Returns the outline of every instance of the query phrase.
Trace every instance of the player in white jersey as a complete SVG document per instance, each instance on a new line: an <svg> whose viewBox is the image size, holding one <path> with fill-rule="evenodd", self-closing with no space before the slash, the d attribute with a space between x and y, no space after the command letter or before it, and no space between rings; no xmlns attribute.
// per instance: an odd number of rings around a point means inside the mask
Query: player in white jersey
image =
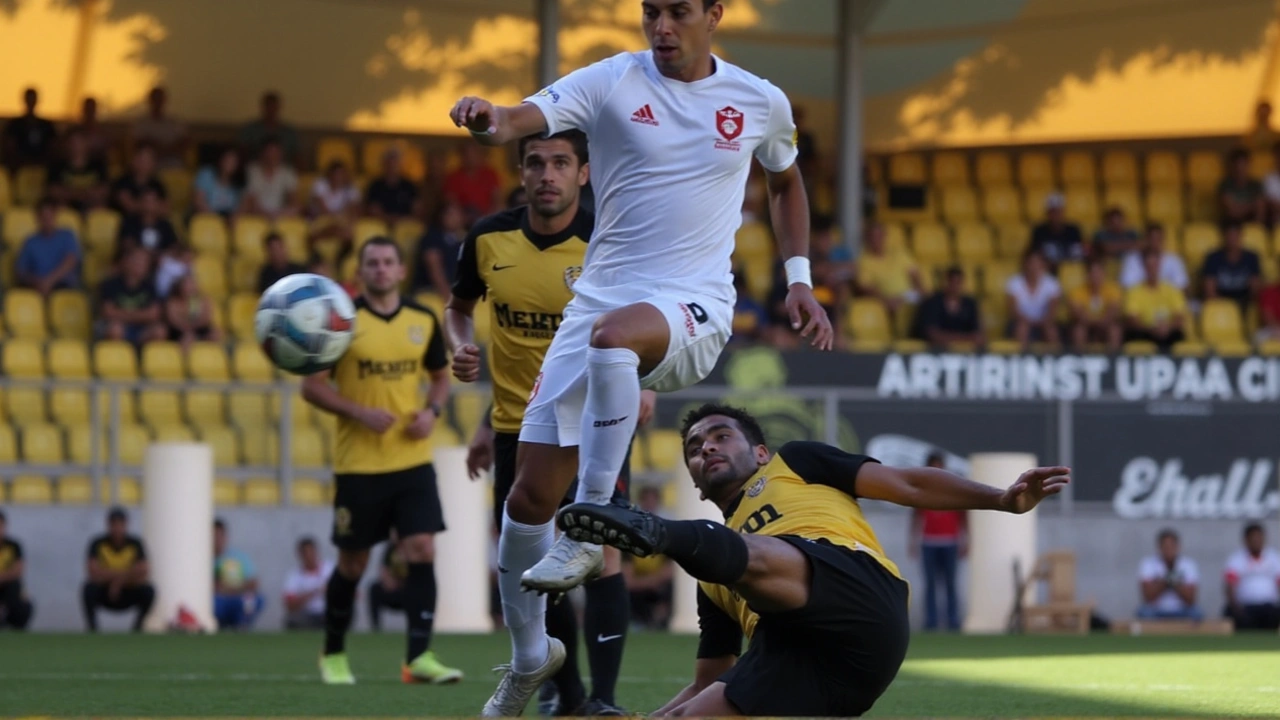
<svg viewBox="0 0 1280 720"><path fill-rule="evenodd" d="M482 713L487 716L519 716L536 690L563 663L564 647L544 632L545 592L569 590L601 571L601 547L553 536L557 505L577 474L577 502L608 503L635 430L642 388L668 393L697 383L710 373L730 335L735 297L730 261L752 157L766 169L774 229L785 263L789 288L786 303L793 327L820 349L831 349L833 332L824 310L813 297L808 258L809 206L796 160L795 130L788 98L772 84L711 55L711 36L724 12L716 0L642 0L643 26L651 51L621 54L571 73L515 107L498 107L480 98L464 97L451 110L451 118L484 145L498 145L529 135L577 128L588 134L596 199L596 224L582 271L533 389L521 429L515 483L507 500L497 562L504 614L513 642L513 661ZM472 363L479 349L462 345L456 355Z"/></svg>

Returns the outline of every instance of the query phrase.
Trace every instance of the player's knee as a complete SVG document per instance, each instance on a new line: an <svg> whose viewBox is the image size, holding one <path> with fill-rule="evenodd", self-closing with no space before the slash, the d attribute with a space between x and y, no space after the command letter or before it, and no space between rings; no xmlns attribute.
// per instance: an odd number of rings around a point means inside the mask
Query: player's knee
<svg viewBox="0 0 1280 720"><path fill-rule="evenodd" d="M605 349L622 348L629 348L631 344L630 333L619 323L607 315L596 319L593 325L590 341L590 347Z"/></svg>
<svg viewBox="0 0 1280 720"><path fill-rule="evenodd" d="M507 514L514 520L528 524L545 523L554 518L562 495L558 496L550 492L544 486L548 483L523 482L518 478L507 498Z"/></svg>
<svg viewBox="0 0 1280 720"><path fill-rule="evenodd" d="M344 551L340 552L337 564L337 571L345 578L349 580L357 581L363 576L368 560L369 553L366 549L365 551Z"/></svg>
<svg viewBox="0 0 1280 720"><path fill-rule="evenodd" d="M434 562L434 537L430 534L423 533L404 538L401 542L401 550L407 563L429 563Z"/></svg>

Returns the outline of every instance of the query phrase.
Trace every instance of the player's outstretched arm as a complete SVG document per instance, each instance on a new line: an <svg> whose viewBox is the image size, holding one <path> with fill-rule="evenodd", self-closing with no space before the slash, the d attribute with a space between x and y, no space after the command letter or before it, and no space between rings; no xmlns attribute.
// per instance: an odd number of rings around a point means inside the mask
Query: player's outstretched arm
<svg viewBox="0 0 1280 720"><path fill-rule="evenodd" d="M460 99L450 111L450 117L456 126L468 129L476 141L484 145L494 146L504 144L526 136L541 133L547 130L548 125L541 109L530 103L524 103L514 106L497 106L481 98L468 96Z"/></svg>
<svg viewBox="0 0 1280 720"><path fill-rule="evenodd" d="M945 510L995 510L1021 514L1029 511L1045 498L1058 493L1070 482L1069 468L1058 466L1034 468L1025 472L1008 488L1003 490L972 481L938 468L894 468L874 463L864 463L857 475L855 489L859 497L886 501L914 508Z"/></svg>

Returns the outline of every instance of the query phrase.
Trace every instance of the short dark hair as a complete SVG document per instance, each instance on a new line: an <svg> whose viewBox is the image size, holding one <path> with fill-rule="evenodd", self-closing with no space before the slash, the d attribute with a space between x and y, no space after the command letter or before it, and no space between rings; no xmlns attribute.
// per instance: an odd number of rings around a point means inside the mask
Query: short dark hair
<svg viewBox="0 0 1280 720"><path fill-rule="evenodd" d="M36 208L37 212L39 212L49 208L57 210L59 204L56 200L49 196L43 196L37 201Z"/></svg>
<svg viewBox="0 0 1280 720"><path fill-rule="evenodd" d="M519 161L522 165L528 145L532 142L543 140L564 140L570 143L581 166L589 163L588 138L581 130L570 129L551 135L543 133L530 135L520 138L518 145Z"/></svg>
<svg viewBox="0 0 1280 720"><path fill-rule="evenodd" d="M1243 232L1244 224L1237 220L1226 220L1221 225L1221 231L1224 236L1230 231Z"/></svg>
<svg viewBox="0 0 1280 720"><path fill-rule="evenodd" d="M273 230L270 231L264 236L263 241L264 246L268 246L274 242L283 242L283 236L277 231Z"/></svg>
<svg viewBox="0 0 1280 720"><path fill-rule="evenodd" d="M220 518L216 518L213 523L216 530L226 530L226 524L224 520Z"/></svg>
<svg viewBox="0 0 1280 720"><path fill-rule="evenodd" d="M1247 538L1252 532L1265 533L1263 525L1258 522L1251 522L1245 526L1243 536Z"/></svg>
<svg viewBox="0 0 1280 720"><path fill-rule="evenodd" d="M958 265L952 265L947 268L945 275L947 280L950 280L956 277L964 278L964 270Z"/></svg>
<svg viewBox="0 0 1280 720"><path fill-rule="evenodd" d="M1159 543L1163 543L1166 538L1170 538L1176 541L1179 541L1179 536L1176 531L1170 528L1165 528L1160 531L1157 538Z"/></svg>
<svg viewBox="0 0 1280 720"><path fill-rule="evenodd" d="M115 506L109 509L107 516L108 523L116 521L116 520L127 521L128 517L126 511L121 506Z"/></svg>
<svg viewBox="0 0 1280 720"><path fill-rule="evenodd" d="M1229 161L1232 165L1242 159L1250 159L1250 154L1248 150L1244 148L1234 148L1229 155Z"/></svg>
<svg viewBox="0 0 1280 720"><path fill-rule="evenodd" d="M302 536L297 542L296 549L299 550L309 546L313 547L318 546L314 538L310 536Z"/></svg>
<svg viewBox="0 0 1280 720"><path fill-rule="evenodd" d="M703 0L703 6L704 12L708 11L718 2L721 0Z"/></svg>
<svg viewBox="0 0 1280 720"><path fill-rule="evenodd" d="M680 433L682 442L686 440L692 427L703 419L713 415L721 415L734 420L752 445L767 445L765 434L758 421L745 409L717 403L707 403L685 414Z"/></svg>
<svg viewBox="0 0 1280 720"><path fill-rule="evenodd" d="M389 237L384 235L378 235L370 238L361 246L359 254L359 262L363 263L366 249L371 246L382 246L393 247L398 261L403 263L403 254L399 245Z"/></svg>

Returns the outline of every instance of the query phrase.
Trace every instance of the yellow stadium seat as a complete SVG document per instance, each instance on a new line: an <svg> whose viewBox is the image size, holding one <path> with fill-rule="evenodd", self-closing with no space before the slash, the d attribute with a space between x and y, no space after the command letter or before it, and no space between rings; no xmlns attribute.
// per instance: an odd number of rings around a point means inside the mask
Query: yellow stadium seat
<svg viewBox="0 0 1280 720"><path fill-rule="evenodd" d="M33 505L51 504L54 499L52 483L45 477L32 475L21 475L16 477L11 481L9 496L12 503L16 505L22 504Z"/></svg>
<svg viewBox="0 0 1280 720"><path fill-rule="evenodd" d="M1253 353L1253 348L1251 344L1242 340L1240 341L1223 341L1213 346L1213 350L1216 355L1226 358L1242 358L1251 356Z"/></svg>
<svg viewBox="0 0 1280 720"><path fill-rule="evenodd" d="M1146 199L1146 218L1151 221L1158 222L1169 227L1176 227L1182 224L1185 216L1180 187L1171 185L1152 185L1147 188Z"/></svg>
<svg viewBox="0 0 1280 720"><path fill-rule="evenodd" d="M138 376L138 367L136 354L132 346L124 341L107 340L95 343L93 349L94 369L99 378L114 380L135 380Z"/></svg>
<svg viewBox="0 0 1280 720"><path fill-rule="evenodd" d="M1023 197L1023 204L1026 217L1033 223L1040 223L1046 215L1046 205L1048 197L1057 191L1051 186L1027 186L1022 189Z"/></svg>
<svg viewBox="0 0 1280 720"><path fill-rule="evenodd" d="M252 466L275 466L279 459L279 443L278 434L274 428L264 427L241 429L241 446L245 463Z"/></svg>
<svg viewBox="0 0 1280 720"><path fill-rule="evenodd" d="M44 298L34 290L21 288L7 290L3 298L5 322L9 337L42 340L47 336Z"/></svg>
<svg viewBox="0 0 1280 720"><path fill-rule="evenodd" d="M20 250L26 239L36 231L38 225L33 207L16 206L11 208L0 217L0 237L8 247L16 251Z"/></svg>
<svg viewBox="0 0 1280 720"><path fill-rule="evenodd" d="M423 222L410 218L398 220L392 229L392 237L400 247L407 257L415 256L419 242L425 231Z"/></svg>
<svg viewBox="0 0 1280 720"><path fill-rule="evenodd" d="M176 442L187 443L195 441L196 437L195 433L185 425L172 422L164 424L152 426L153 438L155 442Z"/></svg>
<svg viewBox="0 0 1280 720"><path fill-rule="evenodd" d="M1261 343L1258 348L1260 354L1269 357L1275 357L1280 356L1280 340L1269 340Z"/></svg>
<svg viewBox="0 0 1280 720"><path fill-rule="evenodd" d="M253 478L244 482L241 489L244 504L250 506L272 506L280 504L280 488L276 480L268 478Z"/></svg>
<svg viewBox="0 0 1280 720"><path fill-rule="evenodd" d="M25 463L40 465L49 465L63 463L65 455L63 445L62 431L55 425L43 423L38 423L24 426L21 432L21 442L22 458Z"/></svg>
<svg viewBox="0 0 1280 720"><path fill-rule="evenodd" d="M256 293L238 292L230 297L227 303L227 313L231 335L239 341L256 344L256 336L254 328L254 324L259 297Z"/></svg>
<svg viewBox="0 0 1280 720"><path fill-rule="evenodd" d="M118 427L119 449L121 462L126 465L139 465L143 462L146 448L151 442L150 434L144 426L134 423Z"/></svg>
<svg viewBox="0 0 1280 720"><path fill-rule="evenodd" d="M1221 246L1221 239L1217 227L1209 223L1191 223L1183 228L1182 243L1183 252L1188 261L1188 270L1194 272L1199 268L1207 254Z"/></svg>
<svg viewBox="0 0 1280 720"><path fill-rule="evenodd" d="M331 485L312 478L297 478L292 481L290 492L290 502L294 505L310 507L320 507L329 505L331 501Z"/></svg>
<svg viewBox="0 0 1280 720"><path fill-rule="evenodd" d="M236 480L229 478L217 478L214 482L214 502L216 506L223 507L234 506L240 504L241 498L241 490L240 485Z"/></svg>
<svg viewBox="0 0 1280 720"><path fill-rule="evenodd" d="M365 242L371 238L377 236L386 236L390 233L387 225L384 221L374 218L361 218L355 223L354 230L354 235L355 245L358 249Z"/></svg>
<svg viewBox="0 0 1280 720"><path fill-rule="evenodd" d="M1058 268L1058 279L1064 294L1068 293L1074 289L1083 285L1087 282L1087 273L1083 263L1076 261L1065 261L1060 264Z"/></svg>
<svg viewBox="0 0 1280 720"><path fill-rule="evenodd" d="M1238 343L1244 341L1244 326L1239 306L1234 301L1218 298L1205 301L1201 311L1200 334L1209 345L1216 347L1225 343Z"/></svg>
<svg viewBox="0 0 1280 720"><path fill-rule="evenodd" d="M291 422L295 425L313 425L314 408L303 397L296 384L293 392L289 393L291 400ZM270 414L273 426L282 419L283 404L282 399L283 393L272 393L269 398Z"/></svg>
<svg viewBox="0 0 1280 720"><path fill-rule="evenodd" d="M1269 256L1269 244L1266 228L1259 223L1248 223L1243 226L1242 233L1242 238L1243 244L1246 249L1251 250L1263 257Z"/></svg>
<svg viewBox="0 0 1280 720"><path fill-rule="evenodd" d="M983 213L986 220L991 223L998 224L1009 222L1020 222L1023 214L1021 199L1018 189L1010 185L998 185L983 189Z"/></svg>
<svg viewBox="0 0 1280 720"><path fill-rule="evenodd" d="M906 231L903 224L899 222L885 222L880 224L884 229L885 247L886 252L893 254L901 254L910 252ZM772 277L772 261L771 259L769 272L770 280Z"/></svg>
<svg viewBox="0 0 1280 720"><path fill-rule="evenodd" d="M979 212L977 196L973 189L967 186L949 186L942 188L941 192L943 217L948 222L952 224L975 221L978 219Z"/></svg>
<svg viewBox="0 0 1280 720"><path fill-rule="evenodd" d="M855 298L851 303L847 315L850 334L854 339L888 343L893 340L893 327L885 307L878 299L870 298Z"/></svg>
<svg viewBox="0 0 1280 720"><path fill-rule="evenodd" d="M61 425L66 426L90 423L91 413L90 395L88 389L76 388L55 387L49 391L49 400L50 412L52 419Z"/></svg>
<svg viewBox="0 0 1280 720"><path fill-rule="evenodd" d="M170 424L177 424L182 422L182 413L180 401L181 395L179 391L173 390L142 389L138 391L138 406L141 418L145 423L154 428Z"/></svg>
<svg viewBox="0 0 1280 720"><path fill-rule="evenodd" d="M88 505L94 502L92 482L89 477L82 475L70 475L59 477L54 487L55 500L58 504L67 505Z"/></svg>
<svg viewBox="0 0 1280 720"><path fill-rule="evenodd" d="M268 382L273 379L273 367L258 345L251 343L239 343L233 348L232 365L235 377L241 381Z"/></svg>
<svg viewBox="0 0 1280 720"><path fill-rule="evenodd" d="M106 208L91 209L87 214L86 225L86 231L83 237L86 248L93 254L106 257L110 257L114 254L121 221L121 216L117 211Z"/></svg>
<svg viewBox="0 0 1280 720"><path fill-rule="evenodd" d="M1187 182L1193 187L1210 189L1215 191L1225 174L1223 156L1217 151L1194 151L1188 154L1187 165Z"/></svg>
<svg viewBox="0 0 1280 720"><path fill-rule="evenodd" d="M966 156L962 152L944 151L933 154L932 160L932 184L940 186L959 185L967 185L969 181L968 165Z"/></svg>
<svg viewBox="0 0 1280 720"><path fill-rule="evenodd" d="M1022 350L1022 346L1017 341L1003 338L991 340L987 346L987 351L992 354L1003 355L1014 355L1021 354Z"/></svg>
<svg viewBox="0 0 1280 720"><path fill-rule="evenodd" d="M907 339L893 341L890 346L893 352L901 354L908 354L923 353L929 351L929 346L927 342L921 340Z"/></svg>
<svg viewBox="0 0 1280 720"><path fill-rule="evenodd" d="M235 218L232 229L232 246L234 254L239 257L247 259L251 258L260 263L265 259L265 250L263 241L270 229L270 224L266 219L255 216L240 215Z"/></svg>
<svg viewBox="0 0 1280 720"><path fill-rule="evenodd" d="M15 430L12 426L0 424L0 463L7 464L13 464L17 462L19 458L17 436Z"/></svg>
<svg viewBox="0 0 1280 720"><path fill-rule="evenodd" d="M273 229L280 234L285 245L290 261L302 264L307 262L309 253L307 243L308 228L306 219L296 218L280 218L276 220Z"/></svg>
<svg viewBox="0 0 1280 720"><path fill-rule="evenodd" d="M128 506L136 506L141 502L142 496L142 492L141 485L137 478L131 477L120 477L118 483L118 494L117 499L118 503Z"/></svg>
<svg viewBox="0 0 1280 720"><path fill-rule="evenodd" d="M1030 243L1031 228L1027 224L1018 223L1000 224L996 229L996 243L998 254L1001 258L1010 259L1018 259L1024 254Z"/></svg>
<svg viewBox="0 0 1280 720"><path fill-rule="evenodd" d="M18 206L34 206L43 194L47 183L47 169L43 166L27 166L18 170L15 176L14 198Z"/></svg>
<svg viewBox="0 0 1280 720"><path fill-rule="evenodd" d="M355 149L349 138L335 137L322 137L317 144L315 167L322 173L326 171L331 163L337 162L342 163L351 174L357 174L359 167L357 162Z"/></svg>
<svg viewBox="0 0 1280 720"><path fill-rule="evenodd" d="M1105 208L1119 207L1125 214L1127 221L1132 224L1141 225L1144 221L1143 207L1141 203L1136 185L1124 185L1112 184L1107 186L1104 193L1103 204Z"/></svg>
<svg viewBox="0 0 1280 720"><path fill-rule="evenodd" d="M1108 185L1126 185L1135 186L1140 182L1136 158L1131 151L1116 149L1105 151L1102 158L1102 181Z"/></svg>
<svg viewBox="0 0 1280 720"><path fill-rule="evenodd" d="M923 156L918 153L900 153L889 157L889 178L891 183L910 185L922 185L927 183L925 162Z"/></svg>
<svg viewBox="0 0 1280 720"><path fill-rule="evenodd" d="M1003 300L1005 293L1005 287L1010 277L1019 272L1020 264L1019 260L1004 260L987 263L983 269L984 280L983 284L987 295Z"/></svg>
<svg viewBox="0 0 1280 720"><path fill-rule="evenodd" d="M1177 186L1182 184L1182 166L1180 156L1174 151L1153 151L1145 157L1145 180L1148 185L1170 185Z"/></svg>
<svg viewBox="0 0 1280 720"><path fill-rule="evenodd" d="M46 373L44 354L41 345L37 341L28 339L9 339L0 346L0 352L3 356L3 366L4 373L12 377L23 378L43 378Z"/></svg>
<svg viewBox="0 0 1280 720"><path fill-rule="evenodd" d="M987 150L978 153L976 160L976 169L977 183L981 186L985 187L997 185L1007 185L1013 182L1013 171L1010 157L1007 152L996 150Z"/></svg>
<svg viewBox="0 0 1280 720"><path fill-rule="evenodd" d="M145 377L152 380L181 381L186 378L182 350L178 343L167 341L146 343L142 350L142 372Z"/></svg>
<svg viewBox="0 0 1280 720"><path fill-rule="evenodd" d="M160 170L159 177L165 189L170 209L176 213L181 213L192 207L194 193L193 189L194 179L192 173L184 167L171 167Z"/></svg>
<svg viewBox="0 0 1280 720"><path fill-rule="evenodd" d="M225 263L221 257L206 254L197 256L192 263L192 271L198 287L215 303L220 302L228 296L228 286Z"/></svg>
<svg viewBox="0 0 1280 720"><path fill-rule="evenodd" d="M188 351L186 357L187 373L192 379L212 381L224 381L230 379L230 373L227 354L221 342L195 342Z"/></svg>
<svg viewBox="0 0 1280 720"><path fill-rule="evenodd" d="M94 254L83 255L81 269L83 281L87 287L98 287L107 276L113 271L110 256L102 256Z"/></svg>
<svg viewBox="0 0 1280 720"><path fill-rule="evenodd" d="M1148 341L1135 340L1126 342L1122 345L1122 354L1130 356L1141 356L1154 355L1158 353L1158 347L1155 343Z"/></svg>
<svg viewBox="0 0 1280 720"><path fill-rule="evenodd" d="M45 358L40 344L32 340L19 339L6 341L2 345L4 373L10 377L17 379L42 379L45 375ZM15 385L7 388L3 398L8 417L22 424L41 423L46 419L45 397L43 389L37 386Z"/></svg>
<svg viewBox="0 0 1280 720"><path fill-rule="evenodd" d="M230 423L235 426L249 430L267 427L270 423L267 399L261 390L233 390L228 393L227 402L227 413Z"/></svg>
<svg viewBox="0 0 1280 720"><path fill-rule="evenodd" d="M291 430L291 458L295 467L306 469L316 469L325 467L327 463L324 438L321 432L313 426L296 425Z"/></svg>
<svg viewBox="0 0 1280 720"><path fill-rule="evenodd" d="M1053 186L1056 182L1053 159L1048 153L1040 152L1026 152L1019 155L1018 164L1018 181L1021 186L1033 186L1046 187Z"/></svg>
<svg viewBox="0 0 1280 720"><path fill-rule="evenodd" d="M1171 349L1171 355L1175 357L1203 357L1209 355L1209 346L1203 343L1188 341L1175 343Z"/></svg>
<svg viewBox="0 0 1280 720"><path fill-rule="evenodd" d="M918 223L913 226L911 235L912 247L912 252L916 261L929 264L935 264L951 262L952 258L951 244L945 227L936 223Z"/></svg>
<svg viewBox="0 0 1280 720"><path fill-rule="evenodd" d="M986 262L994 257L994 243L990 228L985 225L973 223L956 226L955 234L956 257L962 263Z"/></svg>
<svg viewBox="0 0 1280 720"><path fill-rule="evenodd" d="M648 455L649 466L655 470L662 472L669 472L682 463L684 458L683 443L678 431L667 429L653 429L646 433L645 445Z"/></svg>
<svg viewBox="0 0 1280 720"><path fill-rule="evenodd" d="M261 258L253 257L233 257L230 262L230 266L228 281L229 290L232 294L249 293L255 297L255 303L259 295L258 286L260 271L263 264Z"/></svg>
<svg viewBox="0 0 1280 720"><path fill-rule="evenodd" d="M1092 154L1086 151L1071 151L1061 154L1060 163L1061 181L1063 185L1093 185L1097 182L1095 160Z"/></svg>
<svg viewBox="0 0 1280 720"><path fill-rule="evenodd" d="M198 255L207 255L217 258L223 258L227 255L228 243L227 221L221 216L215 213L198 213L190 220L189 231L189 239L191 247L195 250Z"/></svg>
<svg viewBox="0 0 1280 720"><path fill-rule="evenodd" d="M91 338L92 318L88 296L83 291L62 289L55 291L49 298L49 321L55 337L87 341Z"/></svg>
<svg viewBox="0 0 1280 720"><path fill-rule="evenodd" d="M225 425L211 425L201 426L197 425L196 431L201 441L210 445L213 453L215 466L219 468L236 467L240 462L239 437L234 429Z"/></svg>
<svg viewBox="0 0 1280 720"><path fill-rule="evenodd" d="M1092 186L1077 185L1068 187L1064 194L1064 214L1068 220L1087 226L1094 226L1098 224L1100 216L1097 194Z"/></svg>
<svg viewBox="0 0 1280 720"><path fill-rule="evenodd" d="M46 399L44 390L38 387L22 386L11 386L7 391L4 398L6 405L6 413L11 420L20 425L28 425L44 423L47 419L46 408Z"/></svg>

